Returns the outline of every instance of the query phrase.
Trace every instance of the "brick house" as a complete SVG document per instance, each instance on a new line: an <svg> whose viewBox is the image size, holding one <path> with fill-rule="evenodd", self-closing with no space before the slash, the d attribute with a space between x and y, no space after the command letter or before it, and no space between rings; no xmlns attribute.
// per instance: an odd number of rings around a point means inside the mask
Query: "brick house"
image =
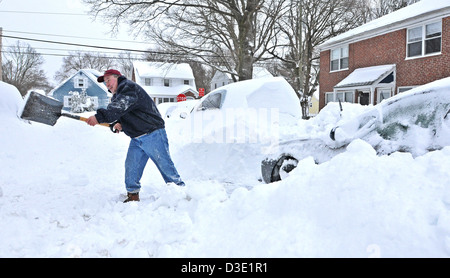
<svg viewBox="0 0 450 278"><path fill-rule="evenodd" d="M365 105L378 103L387 98L417 86L450 76L450 1L434 0L423 0L372 21L329 40L319 46L320 56L320 86L319 109L323 108L328 102L340 100L344 102L359 103Z"/></svg>

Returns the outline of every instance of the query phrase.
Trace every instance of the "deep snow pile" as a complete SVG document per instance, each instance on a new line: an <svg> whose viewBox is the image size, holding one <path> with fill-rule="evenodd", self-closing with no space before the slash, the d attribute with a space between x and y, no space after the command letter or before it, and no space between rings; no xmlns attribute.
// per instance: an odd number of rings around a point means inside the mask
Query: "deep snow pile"
<svg viewBox="0 0 450 278"><path fill-rule="evenodd" d="M16 112L24 104L15 88L0 82L0 113L3 127L0 136L0 257L450 257L450 147L414 158L408 152L378 157L372 147L363 141L357 139L348 146L347 151L320 165L309 159L302 160L286 180L272 184L259 183L259 165L267 140L249 143L199 143L191 138L182 138L180 133L186 123L180 119L166 121L173 159L187 184L186 188L166 186L153 164L149 162L142 181L141 202L124 204L119 200L124 192L123 164L129 140L124 134L116 135L103 126L90 127L80 121L62 118L53 127L35 123L30 124L19 119ZM338 106L329 105L314 119L290 125L280 125L277 137L292 138L307 133L320 134L339 120ZM347 105L342 116L346 118L362 113L365 109L356 105Z"/></svg>

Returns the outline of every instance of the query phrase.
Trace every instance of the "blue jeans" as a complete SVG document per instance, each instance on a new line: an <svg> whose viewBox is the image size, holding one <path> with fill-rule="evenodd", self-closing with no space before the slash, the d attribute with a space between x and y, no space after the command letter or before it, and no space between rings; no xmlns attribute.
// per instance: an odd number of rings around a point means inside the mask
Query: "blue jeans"
<svg viewBox="0 0 450 278"><path fill-rule="evenodd" d="M149 158L152 160L159 170L165 182L170 183L171 182L183 187L185 185L177 171L170 156L167 135L164 128L156 130L151 133L136 138L132 138L129 146L125 164L125 183L127 192L131 193L135 193L139 192L141 187L140 182L144 169Z"/></svg>

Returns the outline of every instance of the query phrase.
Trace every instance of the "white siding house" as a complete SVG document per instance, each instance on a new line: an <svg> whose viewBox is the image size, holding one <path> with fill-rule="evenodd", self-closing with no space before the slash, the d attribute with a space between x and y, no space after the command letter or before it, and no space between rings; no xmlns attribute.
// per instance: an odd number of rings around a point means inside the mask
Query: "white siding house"
<svg viewBox="0 0 450 278"><path fill-rule="evenodd" d="M177 102L177 96L184 94L187 99L194 99L198 97L198 94L192 69L189 64L185 63L176 64L172 63L154 62L147 62L137 61L133 63L133 81L141 85L157 104L168 102Z"/></svg>

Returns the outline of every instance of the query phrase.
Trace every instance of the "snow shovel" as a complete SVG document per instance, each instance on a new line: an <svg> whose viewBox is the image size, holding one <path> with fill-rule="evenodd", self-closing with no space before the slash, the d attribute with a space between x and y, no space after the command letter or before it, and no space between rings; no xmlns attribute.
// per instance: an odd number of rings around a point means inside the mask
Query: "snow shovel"
<svg viewBox="0 0 450 278"><path fill-rule="evenodd" d="M33 121L53 126L55 125L60 116L63 116L82 121L86 122L87 118L82 117L75 115L61 112L63 105L60 101L32 91L29 95L27 99L23 110L21 116L22 119ZM101 123L100 125L104 126L109 127L109 123Z"/></svg>

